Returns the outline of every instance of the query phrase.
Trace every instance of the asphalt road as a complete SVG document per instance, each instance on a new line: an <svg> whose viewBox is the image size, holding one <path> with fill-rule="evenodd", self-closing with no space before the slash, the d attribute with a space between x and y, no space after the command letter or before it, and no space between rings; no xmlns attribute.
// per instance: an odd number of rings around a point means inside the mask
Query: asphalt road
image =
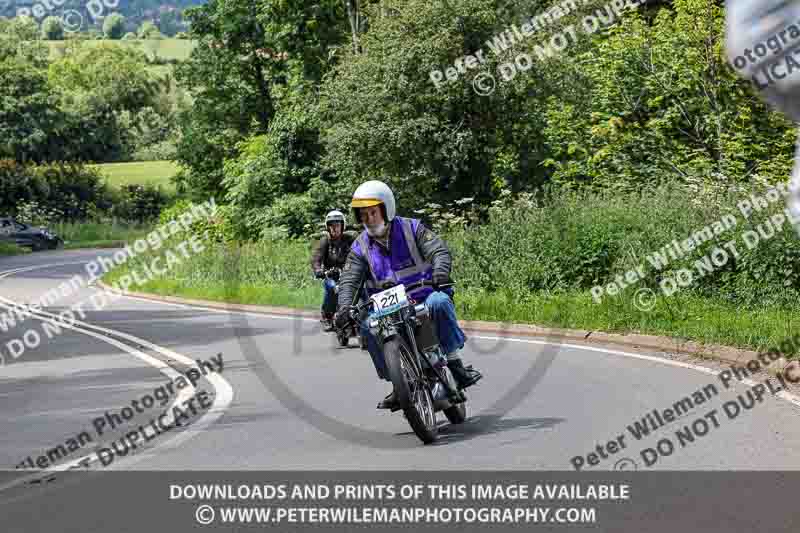
<svg viewBox="0 0 800 533"><path fill-rule="evenodd" d="M48 337L41 314L0 332L0 351L5 363L0 370L0 468L7 469L0 489L31 473L15 467L30 457L34 460L83 433L93 438L54 462L65 465L96 454L95 450L162 413L171 406L145 408L135 418L99 435L93 421L108 411L120 412L190 367L193 360L208 361L222 353L223 370L209 373L181 392L184 400L195 397L195 413L187 413L183 426L158 435L125 455L117 454L106 468L130 470L449 470L573 470L573 457L586 457L602 444L604 454L589 471L620 469L717 470L792 470L800 468L798 406L770 395L731 420L722 405L748 392L744 383L725 391L716 375L674 365L659 357L643 358L591 347L565 346L558 340L503 339L471 334L462 358L482 370L486 378L468 392L469 421L461 426L442 425L440 443L423 447L400 414L376 410L375 405L389 391L389 384L378 380L368 355L355 346L344 350L311 319L222 312L123 297L97 309L87 303L74 327ZM84 263L111 251L58 251L0 259L0 311L6 311L10 302L29 303L76 274L85 274ZM638 441L627 427L656 409L661 411L713 383L719 391L684 416ZM98 294L95 287L83 287L43 310L55 315ZM647 468L640 452L667 436L675 446L674 452ZM42 342L15 357L7 345L30 330L38 331ZM694 441L680 443L674 432L687 426L693 429ZM97 458L82 466L91 469L105 468ZM606 443L618 441L614 454ZM210 407L198 407L200 395Z"/></svg>

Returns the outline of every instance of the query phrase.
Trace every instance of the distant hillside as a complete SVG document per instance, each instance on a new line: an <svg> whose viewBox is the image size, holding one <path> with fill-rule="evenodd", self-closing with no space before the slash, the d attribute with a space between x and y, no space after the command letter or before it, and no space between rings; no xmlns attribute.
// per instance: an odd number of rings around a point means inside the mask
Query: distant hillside
<svg viewBox="0 0 800 533"><path fill-rule="evenodd" d="M57 16L62 18L68 31L85 31L93 28L98 29L102 27L103 19L112 13L121 13L126 19L126 31L135 32L144 21L152 21L165 36L172 36L187 28L181 14L186 8L205 3L205 0L66 0L62 3L57 0L0 0L0 16L9 17L20 15L28 15L40 22L47 16Z"/></svg>

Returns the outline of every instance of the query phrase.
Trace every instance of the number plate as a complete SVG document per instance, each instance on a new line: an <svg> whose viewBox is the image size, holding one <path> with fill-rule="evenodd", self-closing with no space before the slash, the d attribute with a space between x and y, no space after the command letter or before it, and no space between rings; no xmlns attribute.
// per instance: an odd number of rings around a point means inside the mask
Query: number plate
<svg viewBox="0 0 800 533"><path fill-rule="evenodd" d="M408 299L403 285L398 285L375 295L371 298L375 303L375 313L381 316L392 313L403 307L408 306Z"/></svg>

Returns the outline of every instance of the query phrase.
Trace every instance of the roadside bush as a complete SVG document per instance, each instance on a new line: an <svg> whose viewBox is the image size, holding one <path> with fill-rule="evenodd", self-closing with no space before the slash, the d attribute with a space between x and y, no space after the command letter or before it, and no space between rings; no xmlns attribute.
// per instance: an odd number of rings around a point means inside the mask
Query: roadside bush
<svg viewBox="0 0 800 533"><path fill-rule="evenodd" d="M103 178L97 171L78 163L56 163L41 165L25 165L7 159L0 161L0 213L16 216L22 208L29 215L39 212L42 214L56 210L64 220L83 220L92 216L97 209L104 210L109 208L111 203L110 193L103 182Z"/></svg>
<svg viewBox="0 0 800 533"><path fill-rule="evenodd" d="M140 223L153 220L159 217L161 211L169 201L168 196L160 188L150 184L146 185L131 184L122 186L120 190L120 197L111 210L112 215L128 221L134 221Z"/></svg>
<svg viewBox="0 0 800 533"><path fill-rule="evenodd" d="M666 278L672 279L682 268L693 273L694 282L683 291L706 297L714 297L749 306L796 304L800 299L800 242L788 222L772 237L749 249L741 236L748 230L756 231L757 226L784 208L782 198L769 210L745 218L736 205L747 195L732 189L700 193L672 187L663 187L648 193L603 193L552 191L539 198L527 195L494 207L489 224L448 232L446 238L455 256L454 274L460 285L492 292L503 290L520 295L542 292L562 292L587 289L615 281L615 277L642 266L645 277L633 287L648 287L658 292L660 282ZM673 259L663 248L673 241L680 243L727 215L735 217L736 225ZM733 239L739 255L737 259L731 251L727 261L713 272L702 274L696 262ZM667 262L658 270L647 258L660 250ZM759 195L763 188L745 192Z"/></svg>
<svg viewBox="0 0 800 533"><path fill-rule="evenodd" d="M20 222L37 226L49 226L63 219L64 216L63 211L57 208L46 208L41 206L35 201L23 202L17 207L16 219Z"/></svg>
<svg viewBox="0 0 800 533"><path fill-rule="evenodd" d="M236 225L234 222L231 211L229 206L222 205L218 205L216 211L213 216L208 219L195 220L190 227L189 230L192 235L203 236L211 242L222 243L233 243L237 238ZM181 214L190 210L195 204L185 199L182 199L177 201L171 206L161 212L158 223L160 225L166 224L173 220L178 220Z"/></svg>
<svg viewBox="0 0 800 533"><path fill-rule="evenodd" d="M125 25L125 18L118 13L113 13L104 19L103 26L103 32L107 39L120 39L123 37Z"/></svg>
<svg viewBox="0 0 800 533"><path fill-rule="evenodd" d="M262 241L239 244L231 244L209 243L204 252L194 256L192 261L180 265L170 272L170 278L199 286L219 286L235 291L239 285L265 285L288 286L299 290L319 284L311 275L308 260L310 256L310 244L302 240L285 240L283 241Z"/></svg>

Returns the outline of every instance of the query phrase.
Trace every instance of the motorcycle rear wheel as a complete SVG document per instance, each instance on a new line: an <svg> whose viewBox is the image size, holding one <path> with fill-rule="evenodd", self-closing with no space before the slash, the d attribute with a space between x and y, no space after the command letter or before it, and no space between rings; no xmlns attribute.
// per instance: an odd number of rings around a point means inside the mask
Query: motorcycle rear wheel
<svg viewBox="0 0 800 533"><path fill-rule="evenodd" d="M435 442L438 438L438 431L432 395L428 386L414 363L414 359L411 351L401 338L393 338L384 344L384 352L388 372L391 379L398 402L404 413L409 424L414 432L423 443L428 444Z"/></svg>

